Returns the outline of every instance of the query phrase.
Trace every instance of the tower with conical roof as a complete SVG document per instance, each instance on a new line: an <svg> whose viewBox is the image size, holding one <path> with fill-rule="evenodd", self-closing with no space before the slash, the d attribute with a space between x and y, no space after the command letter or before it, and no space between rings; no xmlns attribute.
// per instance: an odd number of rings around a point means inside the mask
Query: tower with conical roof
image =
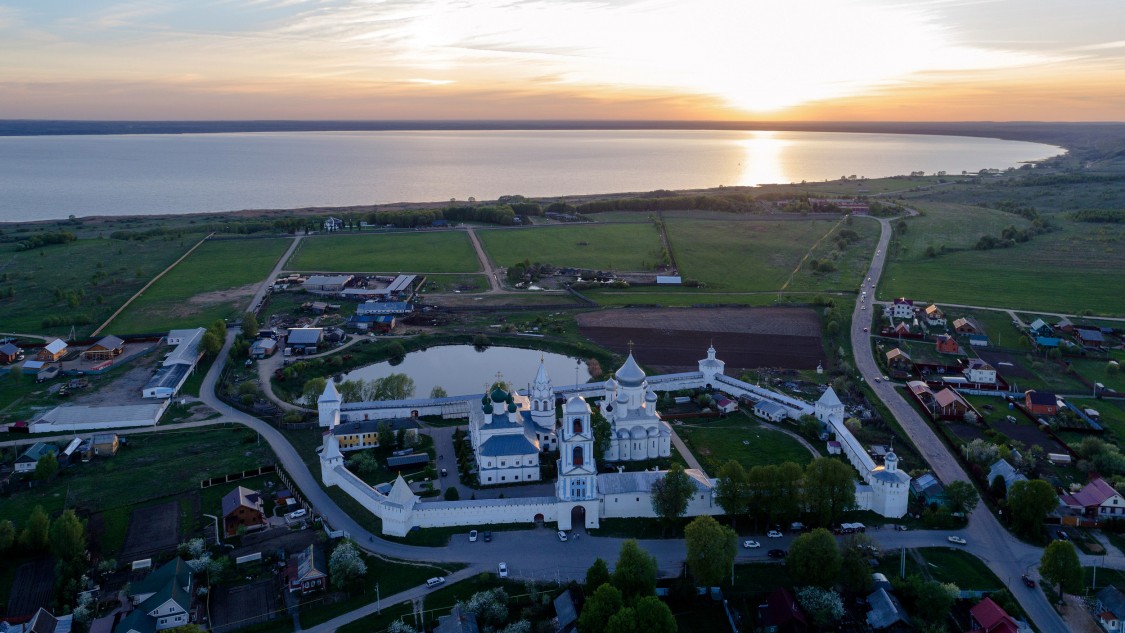
<svg viewBox="0 0 1125 633"><path fill-rule="evenodd" d="M594 453L594 443L592 427L592 412L585 399L580 396L573 396L564 404L562 424L559 430L560 456L558 463L558 479L556 485L556 496L563 501L587 501L596 499L596 480L597 470Z"/></svg>
<svg viewBox="0 0 1125 633"><path fill-rule="evenodd" d="M556 418L556 411L555 398L552 384L546 370L544 360L541 355L540 364L534 381L531 386L529 394L531 410L530 414L532 420L541 430L549 432L554 429Z"/></svg>
<svg viewBox="0 0 1125 633"><path fill-rule="evenodd" d="M318 399L318 415L320 427L330 429L338 424L340 420L341 397L335 386L333 380L329 379L324 390Z"/></svg>

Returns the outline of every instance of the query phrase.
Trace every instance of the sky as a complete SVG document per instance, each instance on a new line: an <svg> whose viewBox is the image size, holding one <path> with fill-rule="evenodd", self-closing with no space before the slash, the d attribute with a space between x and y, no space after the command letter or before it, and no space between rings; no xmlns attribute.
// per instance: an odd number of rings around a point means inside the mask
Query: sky
<svg viewBox="0 0 1125 633"><path fill-rule="evenodd" d="M49 0L0 0L0 118L71 119L210 119L531 120L540 119L652 120L1125 121L1125 0Z"/></svg>

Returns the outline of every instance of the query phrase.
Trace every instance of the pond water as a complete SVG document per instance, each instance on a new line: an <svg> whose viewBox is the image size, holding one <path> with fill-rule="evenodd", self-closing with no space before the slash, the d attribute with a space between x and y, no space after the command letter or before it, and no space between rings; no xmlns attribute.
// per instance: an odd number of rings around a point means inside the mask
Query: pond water
<svg viewBox="0 0 1125 633"><path fill-rule="evenodd" d="M587 382L590 377L585 361L559 354L525 349L493 346L479 352L472 345L453 345L435 347L407 354L403 362L395 366L387 362L365 366L345 374L344 380L371 380L385 377L393 373L404 373L415 381L415 398L428 398L434 386L441 386L450 396L481 393L497 379L497 375L516 389L526 388L534 380L541 356L553 385L567 385Z"/></svg>

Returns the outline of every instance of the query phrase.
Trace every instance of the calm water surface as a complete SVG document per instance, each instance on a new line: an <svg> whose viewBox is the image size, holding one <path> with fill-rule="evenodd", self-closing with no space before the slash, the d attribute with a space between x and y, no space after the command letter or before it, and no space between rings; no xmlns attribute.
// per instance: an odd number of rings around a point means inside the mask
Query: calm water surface
<svg viewBox="0 0 1125 633"><path fill-rule="evenodd" d="M919 171L956 173L1008 167L1057 155L1063 150L1043 144L968 137L846 133L641 130L283 132L275 133L0 137L0 222L92 215L154 214L465 199L492 199L505 194L544 196L814 181L849 175L880 177Z"/></svg>
<svg viewBox="0 0 1125 633"><path fill-rule="evenodd" d="M526 388L535 379L541 355L554 385L567 385L587 382L590 377L585 362L559 354L505 347L491 347L479 353L471 344L434 347L423 351L409 353L401 364L394 366L387 362L371 365L354 370L344 375L346 380L369 380L385 377L392 373L405 373L415 381L415 398L427 398L434 386L442 386L450 396L485 392L487 386L498 380L497 371L501 374L499 378L516 389Z"/></svg>

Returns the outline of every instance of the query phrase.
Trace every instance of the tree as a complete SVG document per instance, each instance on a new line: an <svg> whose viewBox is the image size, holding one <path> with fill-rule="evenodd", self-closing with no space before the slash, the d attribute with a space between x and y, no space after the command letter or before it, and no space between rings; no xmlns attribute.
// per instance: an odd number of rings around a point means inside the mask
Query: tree
<svg viewBox="0 0 1125 633"><path fill-rule="evenodd" d="M827 529L819 528L810 532L802 534L795 539L791 546L785 563L796 585L809 585L828 589L836 583L840 571L841 557L835 538Z"/></svg>
<svg viewBox="0 0 1125 633"><path fill-rule="evenodd" d="M732 517L732 525L738 515L747 513L752 494L747 473L740 463L734 460L730 460L720 468L718 480L715 491L716 500L726 513Z"/></svg>
<svg viewBox="0 0 1125 633"><path fill-rule="evenodd" d="M831 525L837 522L843 512L855 505L855 476L852 467L841 461L830 458L816 458L809 463L805 470L804 485L804 497L805 505L811 514L818 519L820 525Z"/></svg>
<svg viewBox="0 0 1125 633"><path fill-rule="evenodd" d="M719 585L730 572L737 552L737 535L731 528L721 525L710 516L699 516L685 527L685 537L687 553L687 565L698 584L708 587Z"/></svg>
<svg viewBox="0 0 1125 633"><path fill-rule="evenodd" d="M873 582L867 556L863 551L857 548L848 548L841 557L839 578L844 590L853 595L865 595L871 592L873 588Z"/></svg>
<svg viewBox="0 0 1125 633"><path fill-rule="evenodd" d="M313 407L317 406L317 401L324 391L327 385L327 380L322 377L314 377L305 382L302 393L303 400L307 406Z"/></svg>
<svg viewBox="0 0 1125 633"><path fill-rule="evenodd" d="M11 549L15 543L16 537L16 532L12 520L4 520L0 521L0 555Z"/></svg>
<svg viewBox="0 0 1125 633"><path fill-rule="evenodd" d="M444 493L444 500L449 501L458 501L460 498L458 488L451 486L446 489Z"/></svg>
<svg viewBox="0 0 1125 633"><path fill-rule="evenodd" d="M641 631L637 625L637 615L635 609L631 607L624 607L609 618L602 633L640 633Z"/></svg>
<svg viewBox="0 0 1125 633"><path fill-rule="evenodd" d="M599 587L603 584L610 582L610 574L606 561L599 557L595 560L586 573L584 586L586 595L590 595Z"/></svg>
<svg viewBox="0 0 1125 633"><path fill-rule="evenodd" d="M655 595L655 591L657 572L657 565L654 557L642 550L635 539L629 539L622 544L618 560L613 575L612 584L619 589L624 598L630 601L639 596Z"/></svg>
<svg viewBox="0 0 1125 633"><path fill-rule="evenodd" d="M329 559L329 572L332 584L335 588L345 590L353 590L367 573L367 566L355 544L350 541L344 541L334 549Z"/></svg>
<svg viewBox="0 0 1125 633"><path fill-rule="evenodd" d="M22 548L35 552L46 550L49 542L49 533L50 519L42 506L35 506L28 518L19 539Z"/></svg>
<svg viewBox="0 0 1125 633"><path fill-rule="evenodd" d="M57 473L59 469L59 464L57 458L54 453L46 453L40 457L37 461L34 473L35 480L46 481L52 479Z"/></svg>
<svg viewBox="0 0 1125 633"><path fill-rule="evenodd" d="M508 616L508 597L505 591L499 588L474 593L467 602L459 603L463 612L475 613L480 623L484 624L488 627L494 628L504 622Z"/></svg>
<svg viewBox="0 0 1125 633"><path fill-rule="evenodd" d="M400 373L392 373L385 377L376 379L369 384L366 395L367 399L376 401L387 400L399 400L413 397L415 390L415 382L409 375Z"/></svg>
<svg viewBox="0 0 1125 633"><path fill-rule="evenodd" d="M432 389L430 394L430 398L434 399L447 397L449 395L444 388L439 385L435 385Z"/></svg>
<svg viewBox="0 0 1125 633"><path fill-rule="evenodd" d="M999 500L1004 500L1007 496L1007 485L1006 481L1002 475L996 475L993 479L990 485L989 491L993 498Z"/></svg>
<svg viewBox="0 0 1125 633"><path fill-rule="evenodd" d="M200 348L207 356L215 356L221 351L223 344L223 339L218 337L214 332L207 330L200 339Z"/></svg>
<svg viewBox="0 0 1125 633"><path fill-rule="evenodd" d="M637 627L637 631L644 633L674 633L678 630L677 624L670 608L665 603L655 596L647 596L638 600L634 606Z"/></svg>
<svg viewBox="0 0 1125 633"><path fill-rule="evenodd" d="M1060 600L1064 592L1077 593L1082 590L1084 581L1084 573L1074 545L1068 541L1057 540L1050 543L1045 549L1040 561L1040 573L1043 579L1059 588Z"/></svg>
<svg viewBox="0 0 1125 633"><path fill-rule="evenodd" d="M387 633L418 633L417 629L412 627L401 620L394 620L387 629Z"/></svg>
<svg viewBox="0 0 1125 633"><path fill-rule="evenodd" d="M665 475L653 484L651 494L651 502L654 513L667 524L671 524L677 519L685 514L690 500L695 491L695 486L691 477L686 474L681 464L675 463Z"/></svg>
<svg viewBox="0 0 1125 633"><path fill-rule="evenodd" d="M246 312L242 320L241 330L244 337L248 339L252 339L256 338L259 332L260 328L257 318L254 312Z"/></svg>
<svg viewBox="0 0 1125 633"><path fill-rule="evenodd" d="M1050 484L1045 481L1037 479L1035 480L1023 480L1015 482L1008 491L1008 501L1013 522L1013 526L1017 533L1027 536L1033 536L1040 532L1042 522L1047 513L1058 505L1058 498Z"/></svg>
<svg viewBox="0 0 1125 633"><path fill-rule="evenodd" d="M812 415L803 415L799 418L798 427L798 432L803 436L809 439L817 439L824 424Z"/></svg>
<svg viewBox="0 0 1125 633"><path fill-rule="evenodd" d="M606 625L611 616L621 610L624 604L622 592L609 583L600 585L587 600L583 606L578 622L580 630L584 633L604 633Z"/></svg>
<svg viewBox="0 0 1125 633"><path fill-rule="evenodd" d="M975 486L971 483L967 481L952 481L945 487L946 498L953 513L969 513L973 511L979 502L979 494Z"/></svg>
<svg viewBox="0 0 1125 633"><path fill-rule="evenodd" d="M804 587L797 592L797 599L801 606L811 616L818 627L826 628L843 616L844 612L843 602L840 597L835 591L814 587Z"/></svg>
<svg viewBox="0 0 1125 633"><path fill-rule="evenodd" d="M49 537L52 554L60 561L71 561L81 557L86 549L85 526L71 509L66 509L59 518L52 522L49 531Z"/></svg>
<svg viewBox="0 0 1125 633"><path fill-rule="evenodd" d="M611 444L612 436L612 429L609 422L599 411L595 410L592 415L591 422L591 429L593 434L594 454L595 459L599 461L603 459Z"/></svg>

